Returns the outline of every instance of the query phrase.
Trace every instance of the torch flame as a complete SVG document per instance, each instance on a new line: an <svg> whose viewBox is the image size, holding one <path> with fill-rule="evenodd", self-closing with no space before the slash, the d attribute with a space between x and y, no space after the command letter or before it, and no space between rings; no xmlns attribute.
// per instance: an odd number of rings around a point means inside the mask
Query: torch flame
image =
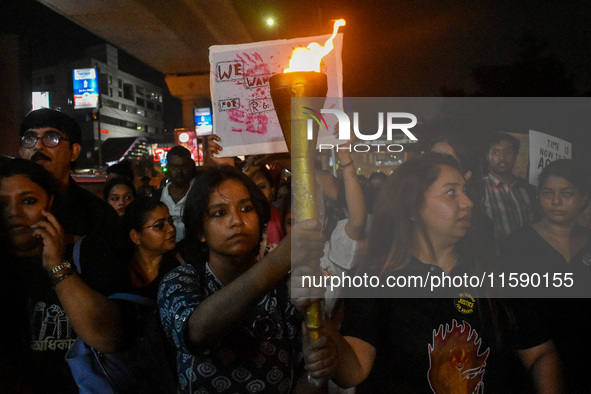
<svg viewBox="0 0 591 394"><path fill-rule="evenodd" d="M335 21L332 35L325 43L324 47L315 42L308 45L308 47L299 47L294 50L291 57L288 68L284 70L284 73L303 71L311 71L320 72L321 59L331 51L334 47L333 40L337 33L340 26L344 26L346 23L344 19L340 19Z"/></svg>

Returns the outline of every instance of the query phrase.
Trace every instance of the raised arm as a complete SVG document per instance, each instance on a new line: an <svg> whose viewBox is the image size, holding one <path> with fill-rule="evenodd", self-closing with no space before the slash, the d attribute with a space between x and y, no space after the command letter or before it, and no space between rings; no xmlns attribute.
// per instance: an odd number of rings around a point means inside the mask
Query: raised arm
<svg viewBox="0 0 591 394"><path fill-rule="evenodd" d="M315 220L308 220L295 225L293 229L293 236L284 238L278 247L237 278L201 302L190 315L185 335L187 348L192 351L196 352L216 345L239 325L260 299L285 278L291 268L291 246L300 251L294 264L298 264L322 257L323 237Z"/></svg>
<svg viewBox="0 0 591 394"><path fill-rule="evenodd" d="M44 211L43 214L46 219L39 222L35 225L34 235L41 237L43 241L43 267L50 273L50 277L54 285L56 293L65 312L69 319L75 332L90 346L102 352L114 352L124 343L123 326L121 313L116 303L88 286L73 268L68 269L64 264L62 257L64 252L65 240L64 230L52 214Z"/></svg>
<svg viewBox="0 0 591 394"><path fill-rule="evenodd" d="M208 160L212 162L214 166L215 165L221 166L222 165L228 165L234 167L235 165L235 161L234 157L216 157L224 148L217 142L222 140L218 135L212 134L207 137L207 146Z"/></svg>
<svg viewBox="0 0 591 394"><path fill-rule="evenodd" d="M327 198L333 201L337 201L339 191L339 187L338 180L332 175L325 171L316 168L315 173L316 182L321 186L323 195Z"/></svg>
<svg viewBox="0 0 591 394"><path fill-rule="evenodd" d="M362 238L366 223L367 217L367 212L363 192L356 173L354 164L350 152L345 149L340 149L337 154L341 164L341 168L344 184L344 189L349 219L345 227L345 231L349 237L354 240L358 240Z"/></svg>

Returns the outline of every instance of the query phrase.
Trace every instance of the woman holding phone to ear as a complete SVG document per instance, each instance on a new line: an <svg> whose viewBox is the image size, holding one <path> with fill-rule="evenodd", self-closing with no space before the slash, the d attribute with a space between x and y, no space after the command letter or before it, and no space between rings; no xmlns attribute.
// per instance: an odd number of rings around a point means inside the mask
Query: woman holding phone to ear
<svg viewBox="0 0 591 394"><path fill-rule="evenodd" d="M64 230L51 211L54 201L57 197L57 183L45 169L34 162L20 159L1 159L0 164L0 202L3 230L8 236L9 251L4 263L12 265L16 272L12 280L17 283L26 302L27 318L26 327L22 329L28 333L26 357L28 361L27 378L33 392L54 393L79 392L64 357L77 336L101 351L107 352L114 351L123 344L124 338L120 311L116 304L107 297L113 287L118 285L125 288L125 279L109 267L101 267L103 274L100 278L83 274L97 267L96 261L90 259L82 262L82 274L78 273L66 251Z"/></svg>

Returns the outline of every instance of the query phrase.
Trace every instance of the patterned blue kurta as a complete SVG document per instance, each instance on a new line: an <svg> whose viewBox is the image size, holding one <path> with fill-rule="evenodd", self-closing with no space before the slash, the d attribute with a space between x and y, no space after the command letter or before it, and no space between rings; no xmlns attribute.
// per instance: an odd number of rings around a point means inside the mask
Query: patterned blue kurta
<svg viewBox="0 0 591 394"><path fill-rule="evenodd" d="M202 301L223 287L207 266L199 270L191 264L179 267L168 273L161 284L158 296L158 304L165 333L177 350L177 361L179 390L183 393L253 393L257 392L284 393L290 392L299 373L303 373L303 357L301 351L301 315L288 301L287 286L280 286L264 296L239 327L222 341L217 347L205 350L197 354L191 354L187 348L185 341L189 317ZM286 294L278 296L280 290Z"/></svg>

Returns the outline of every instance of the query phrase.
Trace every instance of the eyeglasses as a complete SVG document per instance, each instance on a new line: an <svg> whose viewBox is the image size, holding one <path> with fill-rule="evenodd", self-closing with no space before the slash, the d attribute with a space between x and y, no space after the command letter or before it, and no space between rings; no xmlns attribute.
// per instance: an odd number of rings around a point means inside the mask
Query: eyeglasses
<svg viewBox="0 0 591 394"><path fill-rule="evenodd" d="M41 140L44 146L50 148L56 147L62 140L66 141L70 141L68 138L64 137L58 133L54 132L49 132L38 138L35 133L25 133L21 138L21 143L22 147L27 148L31 148L35 147L38 141Z"/></svg>
<svg viewBox="0 0 591 394"><path fill-rule="evenodd" d="M147 228L154 228L160 231L164 231L166 224L168 224L174 228L175 228L174 223L174 219L171 215L169 217L165 219L161 219L155 222L151 225L143 227L144 229Z"/></svg>

